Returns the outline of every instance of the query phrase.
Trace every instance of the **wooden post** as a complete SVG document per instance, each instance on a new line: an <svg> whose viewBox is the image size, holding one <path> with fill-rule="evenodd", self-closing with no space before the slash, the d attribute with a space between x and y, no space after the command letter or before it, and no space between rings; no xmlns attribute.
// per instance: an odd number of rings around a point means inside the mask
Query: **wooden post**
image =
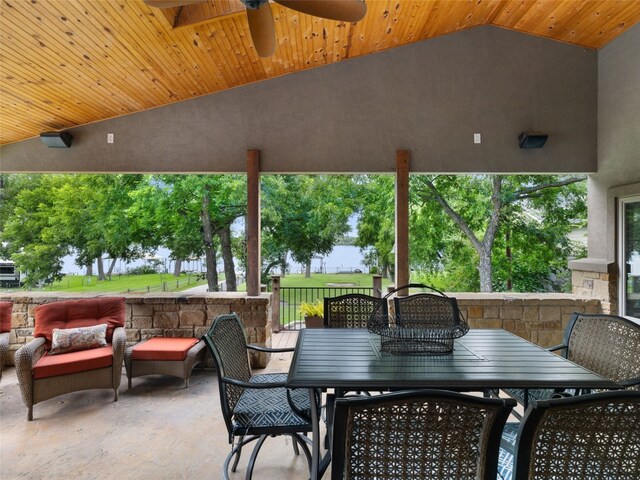
<svg viewBox="0 0 640 480"><path fill-rule="evenodd" d="M246 224L247 242L247 276L246 283L248 296L260 296L261 253L260 250L261 246L260 203L260 150L247 150L247 220Z"/></svg>
<svg viewBox="0 0 640 480"><path fill-rule="evenodd" d="M381 298L382 296L382 276L380 275L374 275L372 276L373 282L373 296L377 298Z"/></svg>
<svg viewBox="0 0 640 480"><path fill-rule="evenodd" d="M396 156L395 208L395 285L398 287L409 284L409 173L409 151L405 150L397 150ZM405 290L397 293L401 296L409 293Z"/></svg>
<svg viewBox="0 0 640 480"><path fill-rule="evenodd" d="M280 332L280 292L281 278L279 275L275 275L271 277L271 291L272 289L271 306L272 332Z"/></svg>

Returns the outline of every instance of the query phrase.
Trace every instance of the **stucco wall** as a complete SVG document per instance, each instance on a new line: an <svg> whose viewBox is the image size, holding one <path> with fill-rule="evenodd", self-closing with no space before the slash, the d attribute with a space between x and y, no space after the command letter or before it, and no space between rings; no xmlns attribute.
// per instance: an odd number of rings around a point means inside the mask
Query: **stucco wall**
<svg viewBox="0 0 640 480"><path fill-rule="evenodd" d="M625 195L640 194L640 23L598 51L598 172L590 176L588 185L589 203L589 219L588 244L589 257L605 259L611 261L615 261L615 197L620 194ZM609 188L627 186L630 188L621 188L619 192L610 192Z"/></svg>
<svg viewBox="0 0 640 480"><path fill-rule="evenodd" d="M604 310L613 313L618 313L619 271L616 257L617 225L616 218L617 202L620 197L640 194L640 23L598 51L598 171L588 178L588 258L568 263L572 270L573 292L579 294L590 294L602 301Z"/></svg>
<svg viewBox="0 0 640 480"><path fill-rule="evenodd" d="M261 149L261 169L265 172L393 172L396 149L410 149L412 172L593 172L596 168L596 120L597 54L592 50L490 26L485 26L245 86L156 109L72 129L74 140L71 149L48 149L36 138L0 148L0 171L11 172L245 172L247 149ZM517 141L519 132L535 129L550 134L546 147L538 150L520 150ZM473 133L482 133L482 144L473 144ZM107 133L115 133L115 144L106 144Z"/></svg>

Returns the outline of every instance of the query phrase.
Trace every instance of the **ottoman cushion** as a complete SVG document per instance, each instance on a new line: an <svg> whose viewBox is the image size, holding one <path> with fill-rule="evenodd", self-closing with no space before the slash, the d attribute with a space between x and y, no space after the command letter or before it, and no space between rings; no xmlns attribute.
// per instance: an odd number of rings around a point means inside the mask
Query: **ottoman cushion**
<svg viewBox="0 0 640 480"><path fill-rule="evenodd" d="M185 361L188 351L200 340L196 338L178 338L154 337L133 347L132 352L132 360L163 361Z"/></svg>

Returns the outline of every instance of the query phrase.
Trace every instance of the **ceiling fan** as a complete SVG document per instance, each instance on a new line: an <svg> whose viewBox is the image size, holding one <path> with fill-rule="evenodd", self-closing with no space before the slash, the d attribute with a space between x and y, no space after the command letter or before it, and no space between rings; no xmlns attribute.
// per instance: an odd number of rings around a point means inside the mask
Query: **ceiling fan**
<svg viewBox="0 0 640 480"><path fill-rule="evenodd" d="M322 18L350 22L356 22L362 19L366 12L366 6L363 0L271 0L276 3L297 11ZM273 55L275 48L275 30L271 10L268 4L270 0L240 0L246 7L248 24L252 40L257 52L260 57L267 57ZM181 7L208 1L206 0L143 0L148 6L159 8Z"/></svg>

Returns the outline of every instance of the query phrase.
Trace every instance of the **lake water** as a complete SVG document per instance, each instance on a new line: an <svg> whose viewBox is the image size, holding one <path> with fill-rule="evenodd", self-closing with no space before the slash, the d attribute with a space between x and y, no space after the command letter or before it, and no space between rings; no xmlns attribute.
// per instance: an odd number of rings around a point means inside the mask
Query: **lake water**
<svg viewBox="0 0 640 480"><path fill-rule="evenodd" d="M352 272L356 269L366 273L368 270L362 262L363 256L358 247L354 246L341 246L335 246L331 253L325 256L317 257L312 260L312 272L334 273L343 272ZM85 268L76 266L74 256L66 256L63 260L63 273L68 274L85 274ZM150 262L151 258L145 260L142 259L127 263L121 260L117 261L114 271L123 273L128 269L134 268ZM173 262L168 259L170 252L166 249L159 249L154 257L162 262L163 265L166 261L167 270L172 272ZM197 261L183 263L183 270L202 271L201 262ZM304 273L304 266L296 263L289 259L290 269L291 273ZM222 263L219 263L219 271L223 271ZM105 261L105 269L109 267L109 262ZM97 267L94 266L94 274L97 273Z"/></svg>

